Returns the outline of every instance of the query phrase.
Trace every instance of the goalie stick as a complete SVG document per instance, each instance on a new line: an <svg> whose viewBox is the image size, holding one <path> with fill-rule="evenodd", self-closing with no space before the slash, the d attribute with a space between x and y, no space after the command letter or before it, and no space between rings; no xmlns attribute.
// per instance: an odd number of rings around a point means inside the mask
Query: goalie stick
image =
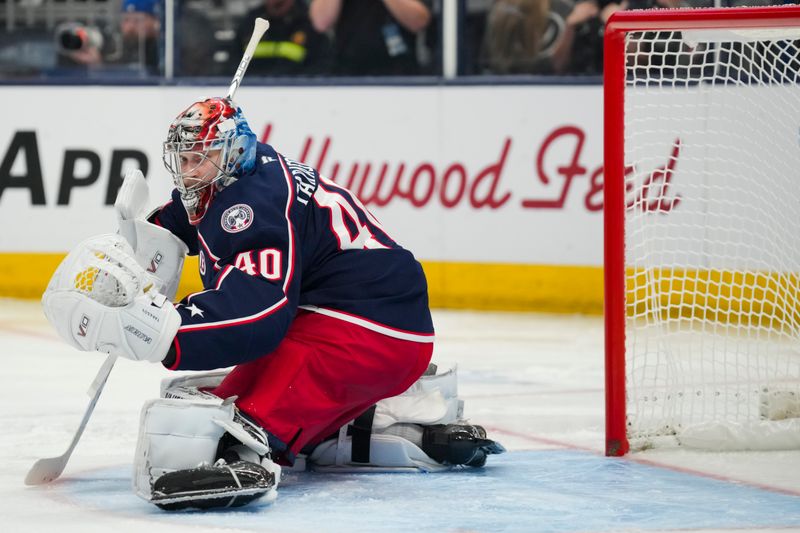
<svg viewBox="0 0 800 533"><path fill-rule="evenodd" d="M88 422L116 360L117 355L109 355L101 367L87 392L91 399L78 428L67 450L62 455L55 457L38 459L28 473L25 479L25 485L38 485L48 483L58 478L63 471Z"/></svg>
<svg viewBox="0 0 800 533"><path fill-rule="evenodd" d="M109 355L101 367L87 392L91 399L88 406L68 448L63 454L57 457L43 458L36 461L29 471L25 479L25 485L39 485L48 483L56 479L61 475L89 420L117 358L115 355ZM256 18L253 33L242 57L228 90L226 97L232 99L242 80L251 60L256 47L269 27L269 22L262 18Z"/></svg>
<svg viewBox="0 0 800 533"><path fill-rule="evenodd" d="M242 80L251 60L256 48L262 37L269 27L269 23L266 19L260 18L256 18L254 25L254 29L250 39L241 59L227 93L226 98L232 99Z"/></svg>

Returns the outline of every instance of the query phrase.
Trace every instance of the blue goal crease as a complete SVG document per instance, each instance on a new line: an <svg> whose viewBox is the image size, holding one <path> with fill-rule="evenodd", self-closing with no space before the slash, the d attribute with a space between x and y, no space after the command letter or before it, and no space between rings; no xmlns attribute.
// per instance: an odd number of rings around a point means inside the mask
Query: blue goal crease
<svg viewBox="0 0 800 533"><path fill-rule="evenodd" d="M438 474L339 474L304 472L286 472L278 489L278 499L272 504L255 503L235 510L168 513L136 497L131 490L130 467L116 467L97 470L65 481L55 489L78 505L131 517L138 515L153 520L214 527L299 532L469 531L503 531L576 532L633 529L781 528L800 527L800 497L628 460L603 457L591 452L572 450L550 450L542 451L519 451L490 457L485 469L460 468Z"/></svg>

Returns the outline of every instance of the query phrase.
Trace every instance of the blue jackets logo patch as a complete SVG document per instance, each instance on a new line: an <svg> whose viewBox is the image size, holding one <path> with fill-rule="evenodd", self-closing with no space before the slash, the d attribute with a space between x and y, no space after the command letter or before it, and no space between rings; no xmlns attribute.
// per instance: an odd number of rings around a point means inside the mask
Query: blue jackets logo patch
<svg viewBox="0 0 800 533"><path fill-rule="evenodd" d="M247 228L253 223L254 215L252 208L246 204L237 204L224 211L221 220L221 226L226 232L233 233L241 232Z"/></svg>

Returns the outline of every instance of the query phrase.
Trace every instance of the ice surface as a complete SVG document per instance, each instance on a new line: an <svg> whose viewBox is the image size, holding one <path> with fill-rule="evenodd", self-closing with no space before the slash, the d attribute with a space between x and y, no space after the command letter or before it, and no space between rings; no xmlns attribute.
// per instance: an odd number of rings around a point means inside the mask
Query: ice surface
<svg viewBox="0 0 800 533"><path fill-rule="evenodd" d="M160 366L119 360L86 431L60 481L46 487L24 487L24 475L37 458L59 455L65 450L88 401L86 390L105 357L77 352L60 342L43 319L38 302L0 301L0 354L4 378L0 393L0 461L0 531L101 531L108 533L183 531L387 532L392 531L546 531L561 532L614 531L800 531L800 452L714 453L683 450L651 450L620 459L603 458L603 336L600 318L505 313L436 312L437 342L434 358L442 365L457 361L467 417L485 427L510 450L506 455L491 458L485 470L464 469L442 474L339 474L289 473L280 487L278 500L272 505L254 505L237 511L169 514L141 501L130 490L130 466L137 435L139 409L145 399L157 395L159 379L171 375Z"/></svg>

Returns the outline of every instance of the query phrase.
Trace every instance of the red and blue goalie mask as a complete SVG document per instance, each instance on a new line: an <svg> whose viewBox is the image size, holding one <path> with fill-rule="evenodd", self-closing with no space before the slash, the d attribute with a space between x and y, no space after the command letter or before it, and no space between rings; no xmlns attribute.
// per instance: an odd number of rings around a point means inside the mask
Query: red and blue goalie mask
<svg viewBox="0 0 800 533"><path fill-rule="evenodd" d="M199 224L216 194L236 181L239 177L252 171L255 165L256 137L249 127L241 111L230 99L216 97L195 103L178 115L170 127L167 139L163 146L163 158L165 166L170 173L192 225Z"/></svg>

